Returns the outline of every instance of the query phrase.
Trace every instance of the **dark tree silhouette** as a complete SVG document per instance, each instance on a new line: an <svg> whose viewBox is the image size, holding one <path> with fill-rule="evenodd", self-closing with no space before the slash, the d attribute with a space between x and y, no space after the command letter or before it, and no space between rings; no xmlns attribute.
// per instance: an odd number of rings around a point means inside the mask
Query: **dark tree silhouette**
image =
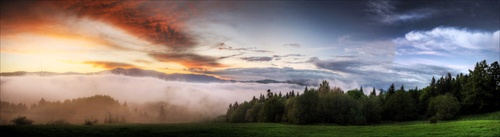
<svg viewBox="0 0 500 137"><path fill-rule="evenodd" d="M166 122L166 116L165 111L163 105L162 106L161 104L159 113L158 117L158 121L164 123L162 122Z"/></svg>

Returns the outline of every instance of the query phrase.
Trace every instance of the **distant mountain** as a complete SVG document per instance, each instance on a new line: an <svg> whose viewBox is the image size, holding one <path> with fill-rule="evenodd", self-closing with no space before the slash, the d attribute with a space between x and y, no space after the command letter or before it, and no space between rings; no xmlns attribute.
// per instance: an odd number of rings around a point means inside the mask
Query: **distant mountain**
<svg viewBox="0 0 500 137"><path fill-rule="evenodd" d="M318 85L317 82L310 80L303 79L293 80L280 81L276 80L269 79L265 79L263 80L259 80L241 81L233 81L235 82L252 83L269 84L277 83L281 83L294 84L302 86L316 86Z"/></svg>
<svg viewBox="0 0 500 137"><path fill-rule="evenodd" d="M14 72L6 72L0 73L0 76L22 76L27 74L27 72L23 71L18 71Z"/></svg>
<svg viewBox="0 0 500 137"><path fill-rule="evenodd" d="M110 74L121 75L137 77L150 77L157 78L169 81L177 81L198 82L228 82L225 80L219 79L213 76L204 75L196 74L181 74L177 73L171 74L166 74L164 73L151 70L145 70L136 68L126 69L121 68L117 68L115 69L98 72L98 74Z"/></svg>
<svg viewBox="0 0 500 137"><path fill-rule="evenodd" d="M32 75L45 76L49 76L66 75L85 75L85 73L69 72L62 73L50 72L43 71L35 72L18 71L14 72L6 72L0 73L0 76L27 76Z"/></svg>
<svg viewBox="0 0 500 137"><path fill-rule="evenodd" d="M129 76L136 77L149 77L156 78L168 81L174 81L197 82L204 83L217 82L219 83L224 82L228 82L239 83L237 82L246 83L254 83L267 84L280 83L295 84L303 86L315 85L315 83L309 80L293 80L281 81L269 79L259 80L250 80L246 81L230 80L225 80L217 78L213 76L204 75L200 74L182 74L176 73L172 74L168 74L152 70L146 70L135 68L128 69L120 68L115 68L115 69L89 73L84 73L70 72L60 73L40 71L41 72L24 72L26 71L8 72L0 73L0 76L24 76L31 75L46 76L69 75L99 75L108 74Z"/></svg>

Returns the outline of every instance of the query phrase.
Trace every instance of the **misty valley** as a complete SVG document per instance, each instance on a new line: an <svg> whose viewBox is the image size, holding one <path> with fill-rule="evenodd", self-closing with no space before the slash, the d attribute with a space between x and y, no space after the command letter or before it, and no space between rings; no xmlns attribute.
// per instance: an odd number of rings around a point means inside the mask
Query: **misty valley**
<svg viewBox="0 0 500 137"><path fill-rule="evenodd" d="M473 136L500 137L500 0L1 0L0 5L0 136L43 137L113 137L159 137L268 137L395 136Z"/></svg>
<svg viewBox="0 0 500 137"><path fill-rule="evenodd" d="M417 87L406 90L403 84L398 90L393 83L387 90L382 89L376 90L374 86L366 95L363 88L344 91L337 86L330 87L329 81L322 81L317 89L305 87L304 92L296 92L292 90L288 92L273 92L269 89L258 96L254 95L252 99L248 101L237 100L233 103L228 103L234 96L230 94L223 94L216 98L214 94L199 91L189 92L192 88L182 91L175 91L176 87L166 87L173 91L167 92L163 91L149 92L124 91L110 92L118 96L127 93L126 100L120 101L109 95L96 95L60 100L47 100L43 98L30 104L21 101L15 102L2 101L21 97L23 91L15 92L5 91L14 89L23 90L18 87L12 88L9 79L2 79L2 97L6 98L1 101L1 124L5 125L16 124L15 119L26 118L38 125L60 123L68 124L129 123L173 123L206 122L229 122L233 123L262 122L301 124L312 124L327 123L343 125L356 125L375 124L390 121L404 121L430 119L431 123L443 120L453 120L465 115L499 111L500 89L500 66L496 61L488 65L485 60L477 63L474 69L468 74L457 74L454 78L450 73L438 79L432 78L430 85L421 89ZM181 100L161 100L166 98L161 98L157 101L145 100L132 100L148 94L163 95L159 93L170 93L164 96L178 99L183 96ZM141 83L145 80L157 80L157 78L144 78L140 81L132 81ZM40 95L49 97L58 95L47 95L47 91ZM266 84L253 84L254 87L266 86ZM118 79L123 84L128 84L122 79ZM251 94L256 92L246 91ZM84 79L79 78L80 83ZM219 90L216 88L208 90Z"/></svg>
<svg viewBox="0 0 500 137"><path fill-rule="evenodd" d="M113 94L125 100L121 101L109 95L94 95L61 100L54 99L55 94L49 95L44 92L40 95L53 98L51 100L43 98L27 103L21 101L13 102L4 101L22 97L22 90L32 90L19 87L13 88L11 84L17 84L16 79L2 79L2 98L0 114L0 131L4 133L13 133L23 136L118 136L122 135L133 136L252 136L328 136L337 134L349 136L397 136L401 135L422 136L466 136L475 135L498 136L500 132L500 87L500 66L497 61L488 65L485 60L476 64L469 74L458 74L453 78L450 73L437 79L433 78L428 86L421 89L417 87L406 90L403 84L398 88L392 83L387 90L366 89L362 87L346 91L336 86L331 87L328 81L322 81L317 88L305 87L304 92L273 92L269 89L256 96L256 92L246 91L251 93L230 104L234 99L233 91L222 92L227 94L216 96L195 88L187 88L195 92L190 92L178 85L167 89L179 89L184 92L174 91L132 92L124 90ZM165 84L166 82L157 78L142 78L138 81L124 79L132 76L103 76L107 82L119 82L124 85L151 80ZM76 80L85 84L89 77L69 78L65 76L47 76L41 79L45 81L54 77L63 78L65 82ZM166 95L156 101L135 99L141 98L142 94ZM266 84L241 85L239 89L270 86ZM210 90L224 89L224 82L219 85ZM24 80L36 78L32 76L17 76ZM66 89L85 90L66 85ZM61 81L55 80L55 86L62 86ZM104 89L103 85L93 85L97 89ZM173 96L183 100L173 100L167 96ZM5 92L16 88L17 92ZM200 84L205 89L211 86ZM244 100L250 96L254 96L249 100ZM200 93L203 97L197 98Z"/></svg>
<svg viewBox="0 0 500 137"><path fill-rule="evenodd" d="M24 116L34 121L34 124L58 124L53 122L58 122L61 124L83 124L89 121L95 122L92 124L103 123L168 123L191 122L196 122L209 120L208 114L199 113L182 106L178 106L162 102L139 104L127 104L127 102L120 103L120 102L107 95L97 95L93 96L73 99L67 99L63 101L47 101L43 99L36 103L32 104L28 107L23 103L15 104L7 102L2 102L1 106L2 110L1 112L2 124L10 124L9 119L14 119L20 116Z"/></svg>

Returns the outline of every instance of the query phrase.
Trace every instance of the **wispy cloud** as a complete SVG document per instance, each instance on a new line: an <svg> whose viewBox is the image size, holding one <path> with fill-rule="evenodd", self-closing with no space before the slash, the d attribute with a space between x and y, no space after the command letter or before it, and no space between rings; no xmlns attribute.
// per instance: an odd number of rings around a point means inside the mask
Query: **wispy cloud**
<svg viewBox="0 0 500 137"><path fill-rule="evenodd" d="M320 59L316 57L312 57L308 62L310 62L316 66L317 67L323 69L331 70L333 71L347 73L353 73L355 74L360 72L361 68L373 64L372 62L368 62L361 60L320 60Z"/></svg>
<svg viewBox="0 0 500 137"><path fill-rule="evenodd" d="M386 0L371 0L373 1L368 1L367 5L368 7L367 11L374 15L373 18L374 19L381 23L386 24L396 24L404 22L420 20L434 16L437 12L437 10L428 8L423 8L402 12L397 12L397 8L394 4L394 1Z"/></svg>
<svg viewBox="0 0 500 137"><path fill-rule="evenodd" d="M267 67L265 68L231 68L220 70L206 71L203 73L209 74L213 74L221 76L227 78L243 80L257 80L270 79L282 81L287 81L297 83L304 85L314 86L318 86L322 80L328 80L334 85L339 86L345 89L349 89L358 87L357 83L352 80L343 79L342 76L336 73L322 70L296 69L289 67L278 68L274 67Z"/></svg>
<svg viewBox="0 0 500 137"><path fill-rule="evenodd" d="M287 44L284 44L284 46L292 47L297 48L299 48L303 45L296 43L291 43Z"/></svg>
<svg viewBox="0 0 500 137"><path fill-rule="evenodd" d="M257 49L256 47L239 48L234 48L224 43L220 43L217 45L217 49L222 50L236 51L241 52L249 51L253 52L268 53L272 53L273 51Z"/></svg>
<svg viewBox="0 0 500 137"><path fill-rule="evenodd" d="M153 62L150 61L139 59L135 60L134 61L134 62L146 64L150 64Z"/></svg>
<svg viewBox="0 0 500 137"><path fill-rule="evenodd" d="M243 55L245 53L238 53L240 54L236 54L225 56L220 57L217 59L223 59L235 57Z"/></svg>
<svg viewBox="0 0 500 137"><path fill-rule="evenodd" d="M245 57L241 57L240 59L250 62L268 62L274 60L281 60L282 58L293 57L301 57L306 55L298 54L284 54L286 55L281 55L265 56L255 56Z"/></svg>
<svg viewBox="0 0 500 137"><path fill-rule="evenodd" d="M419 31L412 31L408 33L403 37L398 38L392 41L398 46L397 52L402 55L407 54L435 55L443 55L461 53L468 50L490 50L499 51L499 39L500 29L494 32L480 31L470 30L465 28L447 27L437 27L431 30Z"/></svg>
<svg viewBox="0 0 500 137"><path fill-rule="evenodd" d="M304 56L306 55L298 54L287 54L285 55L273 55L273 58L276 60L281 60L281 58L292 57L299 57Z"/></svg>
<svg viewBox="0 0 500 137"><path fill-rule="evenodd" d="M94 67L109 69L120 68L136 68L136 66L131 64L119 62L105 61L87 61L83 63L88 64L89 64L93 66Z"/></svg>
<svg viewBox="0 0 500 137"><path fill-rule="evenodd" d="M256 56L254 57L242 57L239 59L244 60L250 62L268 62L274 59L272 57L260 56Z"/></svg>
<svg viewBox="0 0 500 137"><path fill-rule="evenodd" d="M439 76L444 75L449 72L453 74L459 73L459 70L447 67L425 64L414 64L406 65L394 63L388 63L364 60L360 59L340 60L322 60L318 58L312 58L308 61L317 67L324 70L328 70L343 74L338 79L345 81L349 80L353 80L363 85L368 86L373 86L379 88L385 88L392 83L395 83L399 85L412 86L417 86L421 87L428 84L429 79L433 76Z"/></svg>
<svg viewBox="0 0 500 137"><path fill-rule="evenodd" d="M191 30L188 21L199 16L208 10L228 6L218 2L212 3L203 3L184 1L123 1L119 0L101 1L84 1L21 1L2 3L2 30L1 34L3 38L7 35L15 36L18 34L28 34L36 36L47 36L47 34L54 35L48 37L62 37L73 40L88 41L85 45L107 47L116 51L136 52L140 52L162 62L174 62L183 65L193 65L197 64L207 66L223 66L217 63L218 58L201 55L193 50L204 45L197 43L204 39ZM173 59L165 59L160 53L164 54L169 51L182 52L168 56ZM264 52L261 49L254 52ZM74 45L65 45L69 47Z"/></svg>

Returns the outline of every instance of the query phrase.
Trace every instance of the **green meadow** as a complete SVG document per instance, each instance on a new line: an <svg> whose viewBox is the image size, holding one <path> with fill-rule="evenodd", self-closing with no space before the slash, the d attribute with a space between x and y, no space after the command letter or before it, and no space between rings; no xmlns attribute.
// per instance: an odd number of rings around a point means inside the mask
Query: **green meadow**
<svg viewBox="0 0 500 137"><path fill-rule="evenodd" d="M130 136L187 136L198 137L202 136L213 137L222 137L245 136L249 137L262 136L358 136L455 136L489 136L496 137L500 136L500 112L486 114L466 116L454 121L440 121L436 124L431 124L427 121L412 121L404 122L384 123L375 125L357 126L317 125L296 125L273 123L189 123L167 124L101 124L89 126L81 125L63 125L59 126L47 125L13 126L0 126L0 132L4 135L8 134L15 136L35 136L39 137L48 136L119 136L123 137Z"/></svg>

